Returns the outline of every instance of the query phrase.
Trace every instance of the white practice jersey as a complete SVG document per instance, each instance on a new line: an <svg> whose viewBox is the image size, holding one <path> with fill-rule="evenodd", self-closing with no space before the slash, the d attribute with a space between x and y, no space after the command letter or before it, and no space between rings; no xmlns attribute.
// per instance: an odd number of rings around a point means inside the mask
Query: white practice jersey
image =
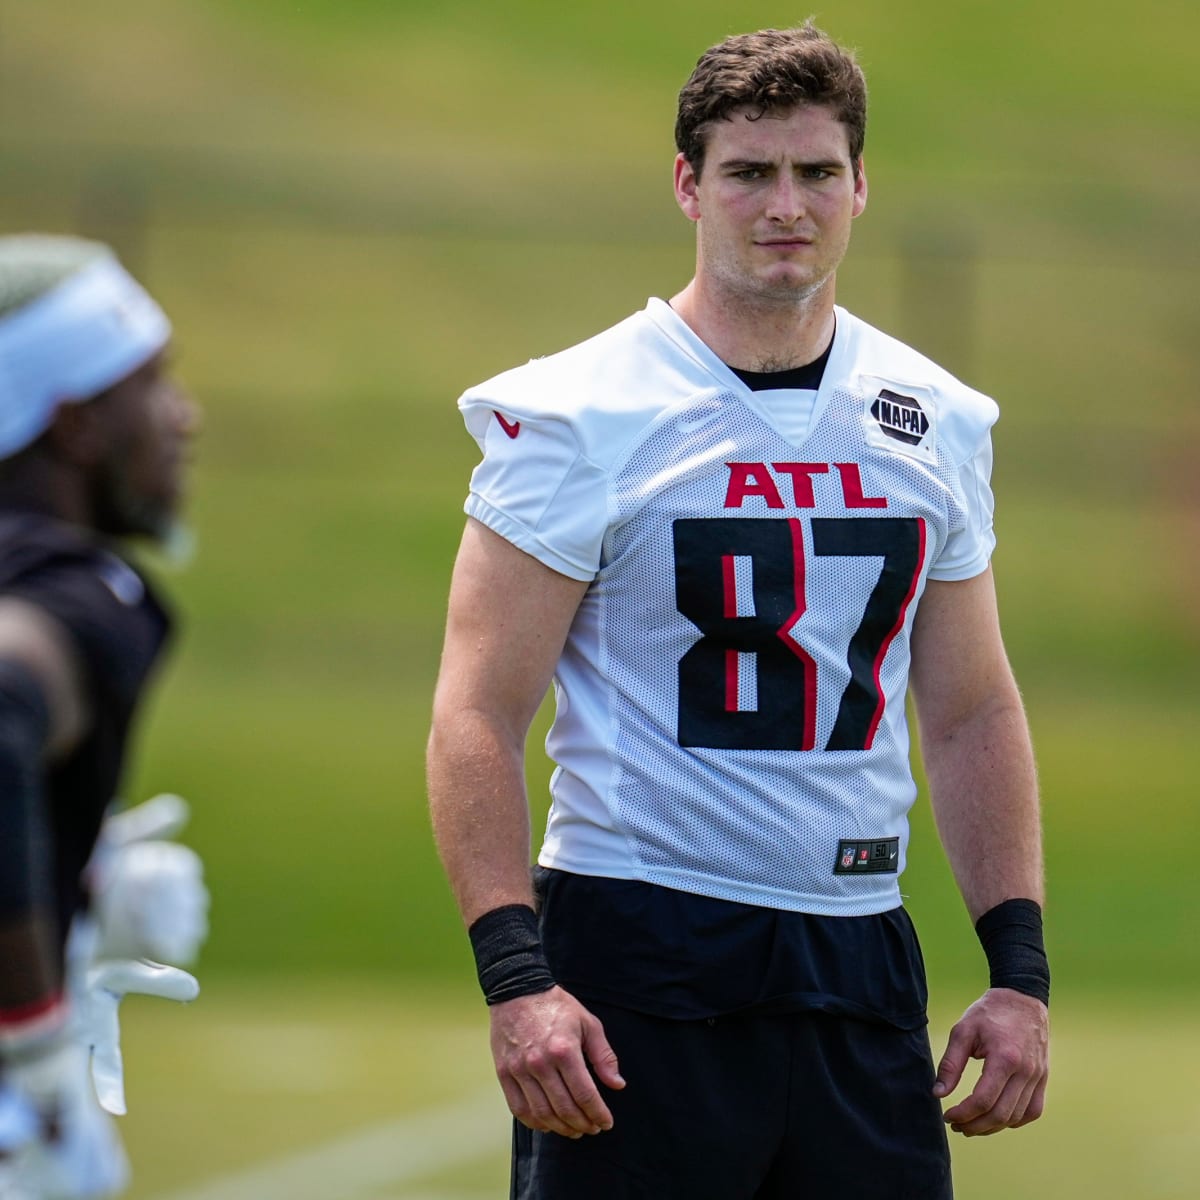
<svg viewBox="0 0 1200 1200"><path fill-rule="evenodd" d="M962 580L985 570L993 547L990 431L997 407L921 355L838 308L834 341L819 391L751 391L662 300L651 300L645 310L578 346L509 371L465 393L459 406L484 455L472 478L467 513L559 573L590 582L554 677L557 709L546 747L557 765L540 864L582 874L627 878L753 905L832 915L865 915L897 907L908 836L907 813L915 798L905 708L913 618L927 579Z"/></svg>

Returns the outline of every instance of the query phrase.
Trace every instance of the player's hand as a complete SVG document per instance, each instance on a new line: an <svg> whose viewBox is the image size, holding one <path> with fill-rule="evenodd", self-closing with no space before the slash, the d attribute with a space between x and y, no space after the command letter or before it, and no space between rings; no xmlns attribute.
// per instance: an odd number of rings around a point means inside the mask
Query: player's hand
<svg viewBox="0 0 1200 1200"><path fill-rule="evenodd" d="M103 887L93 896L93 907L99 933L96 955L102 958L146 958L182 966L194 962L208 933L209 894L202 878L204 870L199 856L187 846L174 842L156 840L133 843L113 852Z"/></svg>
<svg viewBox="0 0 1200 1200"><path fill-rule="evenodd" d="M971 1094L944 1113L944 1119L953 1131L969 1136L984 1135L1028 1124L1043 1114L1047 1082L1049 1021L1047 1008L1041 1001L1010 989L994 988L970 1007L952 1030L938 1072L933 1094L940 1099L949 1095L959 1083L969 1059L983 1059L984 1067Z"/></svg>
<svg viewBox="0 0 1200 1200"><path fill-rule="evenodd" d="M0 1196L17 1200L100 1200L122 1192L129 1180L128 1162L113 1121L98 1107L88 1076L86 1051L70 1036L59 1037L41 1053L6 1064L0 1098Z"/></svg>
<svg viewBox="0 0 1200 1200"><path fill-rule="evenodd" d="M99 940L93 952L95 958L145 958L181 966L194 962L208 932L209 893L204 883L202 859L188 847L168 839L178 834L188 820L188 806L180 797L164 794L105 819L88 874Z"/></svg>
<svg viewBox="0 0 1200 1200"><path fill-rule="evenodd" d="M107 1112L119 1115L126 1113L122 1056L120 1046L119 1006L124 996L131 993L151 995L182 1002L192 1001L199 994L199 984L192 975L177 968L143 960L110 960L99 962L88 971L86 989L80 1003L79 1041L91 1052L91 1072L97 1098Z"/></svg>
<svg viewBox="0 0 1200 1200"><path fill-rule="evenodd" d="M546 992L514 999L491 1007L491 1044L498 1077L513 1116L532 1129L576 1138L610 1129L614 1120L596 1085L596 1079L609 1088L620 1089L626 1085L619 1073L617 1058L606 1038L600 1021L567 992L557 986Z"/></svg>

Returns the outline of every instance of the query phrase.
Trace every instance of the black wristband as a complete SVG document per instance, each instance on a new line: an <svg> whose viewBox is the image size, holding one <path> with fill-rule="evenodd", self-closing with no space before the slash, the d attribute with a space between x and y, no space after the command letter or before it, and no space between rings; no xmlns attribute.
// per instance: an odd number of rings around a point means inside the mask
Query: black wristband
<svg viewBox="0 0 1200 1200"><path fill-rule="evenodd" d="M514 903L489 911L472 923L468 931L475 957L479 981L489 1007L518 997L540 993L556 986L541 945L537 917L532 908Z"/></svg>
<svg viewBox="0 0 1200 1200"><path fill-rule="evenodd" d="M997 905L983 914L974 926L988 961L991 987L1012 989L1035 998L1048 1006L1050 989L1050 972L1043 937L1042 909L1036 902L1028 899L1009 899Z"/></svg>

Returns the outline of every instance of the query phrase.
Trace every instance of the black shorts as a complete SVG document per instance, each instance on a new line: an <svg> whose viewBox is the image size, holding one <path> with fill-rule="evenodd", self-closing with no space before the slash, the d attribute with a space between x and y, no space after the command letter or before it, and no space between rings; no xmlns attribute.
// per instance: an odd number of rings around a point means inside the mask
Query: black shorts
<svg viewBox="0 0 1200 1200"><path fill-rule="evenodd" d="M692 1021L665 1019L593 1002L587 1006L601 1019L628 1087L603 1094L614 1116L613 1130L576 1140L534 1132L515 1122L511 1200L950 1200L952 1193L948 1144L940 1106L931 1093L935 1075L926 1029L910 1030L817 1012L734 1016Z"/></svg>

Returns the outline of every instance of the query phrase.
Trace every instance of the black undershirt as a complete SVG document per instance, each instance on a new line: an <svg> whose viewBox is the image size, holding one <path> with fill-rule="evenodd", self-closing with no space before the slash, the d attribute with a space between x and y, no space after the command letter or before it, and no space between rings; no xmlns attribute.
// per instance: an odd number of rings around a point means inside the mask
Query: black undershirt
<svg viewBox="0 0 1200 1200"><path fill-rule="evenodd" d="M820 386L832 349L832 340L822 354L811 362L798 367L766 372L729 367L750 389L755 391L784 389L817 390Z"/></svg>

